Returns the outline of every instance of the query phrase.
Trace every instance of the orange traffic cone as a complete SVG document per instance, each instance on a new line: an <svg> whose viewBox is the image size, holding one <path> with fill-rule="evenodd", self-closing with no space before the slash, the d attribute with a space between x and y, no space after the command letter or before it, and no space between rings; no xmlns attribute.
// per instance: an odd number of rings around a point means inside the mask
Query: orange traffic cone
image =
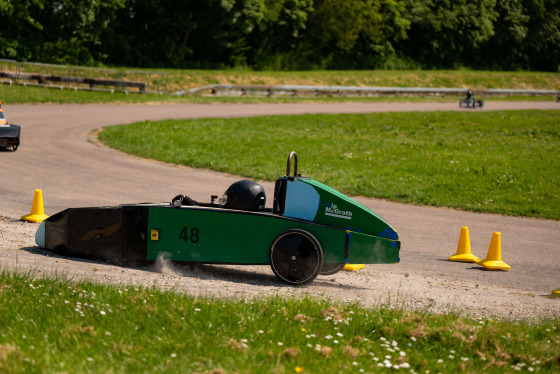
<svg viewBox="0 0 560 374"><path fill-rule="evenodd" d="M42 222L50 216L44 214L42 191L42 190L36 188L35 192L31 210L30 214L21 217L21 219L31 222Z"/></svg>
<svg viewBox="0 0 560 374"><path fill-rule="evenodd" d="M460 236L457 248L457 253L449 258L448 261L465 262L476 262L479 260L477 256L471 254L471 248L468 227L464 226L461 229Z"/></svg>
<svg viewBox="0 0 560 374"><path fill-rule="evenodd" d="M477 264L482 266L490 270L509 270L512 268L501 260L501 232L494 232L493 235L486 258L486 259L478 261L477 260Z"/></svg>

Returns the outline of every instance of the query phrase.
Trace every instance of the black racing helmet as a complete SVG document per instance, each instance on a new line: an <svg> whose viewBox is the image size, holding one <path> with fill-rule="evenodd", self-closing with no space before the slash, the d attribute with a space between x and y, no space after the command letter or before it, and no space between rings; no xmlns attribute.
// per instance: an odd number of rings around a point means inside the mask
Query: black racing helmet
<svg viewBox="0 0 560 374"><path fill-rule="evenodd" d="M248 211L256 211L264 209L266 202L266 196L264 188L259 184L255 182L247 180L241 180L231 185L225 192L220 201L224 208Z"/></svg>

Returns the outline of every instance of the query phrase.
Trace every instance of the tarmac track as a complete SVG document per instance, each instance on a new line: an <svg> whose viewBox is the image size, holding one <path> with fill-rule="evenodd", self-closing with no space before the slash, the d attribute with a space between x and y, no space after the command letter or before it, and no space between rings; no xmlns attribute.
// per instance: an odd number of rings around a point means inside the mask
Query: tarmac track
<svg viewBox="0 0 560 374"><path fill-rule="evenodd" d="M314 113L355 113L401 111L459 110L457 103L354 103L348 104L187 104L135 105L3 105L8 121L22 126L21 147L15 152L0 152L0 215L5 219L0 224L15 225L16 219L29 212L35 188L42 189L46 214L51 215L68 207L112 205L126 203L170 201L173 196L183 192L195 200L208 201L211 194L221 195L229 185L241 178L215 172L171 165L130 156L98 144L92 131L101 127L138 121L175 118L226 117ZM560 299L551 300L545 297L560 286L560 222L556 221L466 212L442 208L414 206L372 199L356 198L387 220L399 232L402 243L401 263L397 265L368 265L363 273L340 273L326 279L319 277L305 292L352 301L372 302L371 298L380 299L385 291L408 296L405 303L423 307L449 303L460 309L466 308L496 314L517 316L518 305L524 305L538 315L560 316ZM179 278L189 277L189 287L193 286L192 279L210 280L208 285L222 282L239 284L255 294L262 293L262 286L275 292L286 287L277 284L268 269L246 271L228 268L205 267L193 276L186 270L180 272ZM469 226L472 252L484 259L494 230L502 233L502 259L512 267L512 271L486 271L474 264L452 263L445 260L455 252L461 226ZM487 102L483 110L532 109L559 109L560 105L552 102ZM506 296L498 301L505 307L502 314L499 308L486 306L494 300L484 296L484 289ZM30 263L39 268L45 256L31 248L18 256L31 256ZM296 150L299 156L299 169L303 174L313 176L306 166L305 150ZM273 183L263 182L269 199L269 206L273 195ZM5 268L14 256L4 254L1 258ZM285 167L278 164L278 176L283 175ZM384 286L383 282L392 283L394 288ZM286 144L286 157L292 149ZM202 292L200 284L196 284L197 292ZM299 292L290 287L288 293ZM0 245L0 252L8 250ZM50 264L51 270L59 265Z"/></svg>

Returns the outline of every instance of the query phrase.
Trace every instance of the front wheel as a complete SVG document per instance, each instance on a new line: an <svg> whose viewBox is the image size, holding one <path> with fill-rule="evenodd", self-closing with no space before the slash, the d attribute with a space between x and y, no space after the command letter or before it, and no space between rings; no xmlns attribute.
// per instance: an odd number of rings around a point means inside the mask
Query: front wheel
<svg viewBox="0 0 560 374"><path fill-rule="evenodd" d="M310 282L314 280L320 272L323 265L323 255L321 246L315 237L307 231L299 229L291 229L281 233L273 242L270 249L270 265L272 270L277 277L284 282L293 285L302 285Z"/></svg>

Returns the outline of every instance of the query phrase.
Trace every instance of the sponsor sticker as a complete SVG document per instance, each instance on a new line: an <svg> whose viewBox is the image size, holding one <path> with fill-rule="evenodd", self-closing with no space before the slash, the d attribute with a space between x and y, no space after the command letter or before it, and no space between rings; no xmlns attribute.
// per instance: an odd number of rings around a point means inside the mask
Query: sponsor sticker
<svg viewBox="0 0 560 374"><path fill-rule="evenodd" d="M348 210L345 211L338 209L337 205L333 203L327 203L326 206L325 211L325 215L340 218L351 220L352 218L352 212Z"/></svg>

